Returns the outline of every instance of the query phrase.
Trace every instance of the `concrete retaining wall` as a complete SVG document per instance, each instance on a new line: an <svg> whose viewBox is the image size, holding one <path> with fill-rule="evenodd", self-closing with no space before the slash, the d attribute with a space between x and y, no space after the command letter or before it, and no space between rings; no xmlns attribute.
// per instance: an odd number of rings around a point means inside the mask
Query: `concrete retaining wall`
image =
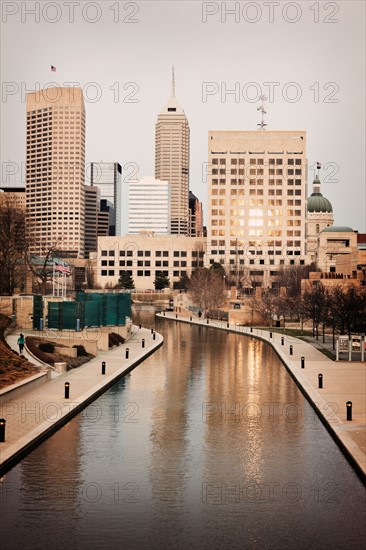
<svg viewBox="0 0 366 550"><path fill-rule="evenodd" d="M11 387L0 390L0 405L18 398L23 394L38 387L42 385L51 379L51 370L44 370L38 374L34 375L11 386Z"/></svg>

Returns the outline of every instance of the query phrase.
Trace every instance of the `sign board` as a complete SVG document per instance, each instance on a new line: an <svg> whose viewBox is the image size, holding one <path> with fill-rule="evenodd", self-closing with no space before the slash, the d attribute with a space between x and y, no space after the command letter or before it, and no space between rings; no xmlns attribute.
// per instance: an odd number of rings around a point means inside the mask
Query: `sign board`
<svg viewBox="0 0 366 550"><path fill-rule="evenodd" d="M359 352L361 351L361 336L356 336L352 335L351 337L351 341L352 351Z"/></svg>
<svg viewBox="0 0 366 550"><path fill-rule="evenodd" d="M339 336L338 341L339 348L338 348L340 353L343 352L348 352L349 350L349 341L348 336Z"/></svg>

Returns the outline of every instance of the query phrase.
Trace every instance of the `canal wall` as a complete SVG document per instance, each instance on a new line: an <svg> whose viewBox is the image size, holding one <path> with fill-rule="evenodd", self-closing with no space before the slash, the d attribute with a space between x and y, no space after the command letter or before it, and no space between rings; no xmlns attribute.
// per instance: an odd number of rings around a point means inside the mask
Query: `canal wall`
<svg viewBox="0 0 366 550"><path fill-rule="evenodd" d="M58 376L39 387L34 388L0 405L0 418L6 419L5 432L5 441L0 442L0 475L2 475L44 440L70 420L120 379L130 372L163 345L163 336L153 331L134 326L130 340L122 345L107 352L100 352L96 358L81 366ZM70 384L67 396L65 383Z"/></svg>
<svg viewBox="0 0 366 550"><path fill-rule="evenodd" d="M226 322L203 319L199 319L193 315L189 317L169 312L162 312L156 316L173 321L239 334L260 340L270 345L281 361L328 431L352 465L362 481L366 484L366 398L365 394L366 380L366 363L356 362L351 363L344 361L334 362L309 343L294 337L266 330L230 324ZM347 420L347 402L352 402L352 420ZM322 374L322 388L319 388L319 374Z"/></svg>

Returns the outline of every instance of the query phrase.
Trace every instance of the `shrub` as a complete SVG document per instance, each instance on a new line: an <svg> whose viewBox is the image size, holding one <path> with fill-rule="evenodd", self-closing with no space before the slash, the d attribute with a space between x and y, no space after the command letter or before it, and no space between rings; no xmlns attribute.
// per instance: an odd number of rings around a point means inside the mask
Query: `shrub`
<svg viewBox="0 0 366 550"><path fill-rule="evenodd" d="M47 343L42 343L38 345L39 350L44 352L47 353L54 353L55 345L49 342Z"/></svg>
<svg viewBox="0 0 366 550"><path fill-rule="evenodd" d="M86 356L88 356L88 354L83 345L75 345L72 347L77 349L77 357Z"/></svg>
<svg viewBox="0 0 366 550"><path fill-rule="evenodd" d="M123 344L124 340L123 337L116 333L112 332L113 333L110 333L108 337L109 343L109 347L113 347L114 345L119 346L122 342Z"/></svg>

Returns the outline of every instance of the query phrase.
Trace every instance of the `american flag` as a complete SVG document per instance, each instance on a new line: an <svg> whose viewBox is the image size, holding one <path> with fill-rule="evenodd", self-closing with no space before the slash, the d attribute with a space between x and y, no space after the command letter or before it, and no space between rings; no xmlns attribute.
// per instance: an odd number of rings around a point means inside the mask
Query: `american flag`
<svg viewBox="0 0 366 550"><path fill-rule="evenodd" d="M51 72L56 72L56 67L52 65L51 66Z"/></svg>

